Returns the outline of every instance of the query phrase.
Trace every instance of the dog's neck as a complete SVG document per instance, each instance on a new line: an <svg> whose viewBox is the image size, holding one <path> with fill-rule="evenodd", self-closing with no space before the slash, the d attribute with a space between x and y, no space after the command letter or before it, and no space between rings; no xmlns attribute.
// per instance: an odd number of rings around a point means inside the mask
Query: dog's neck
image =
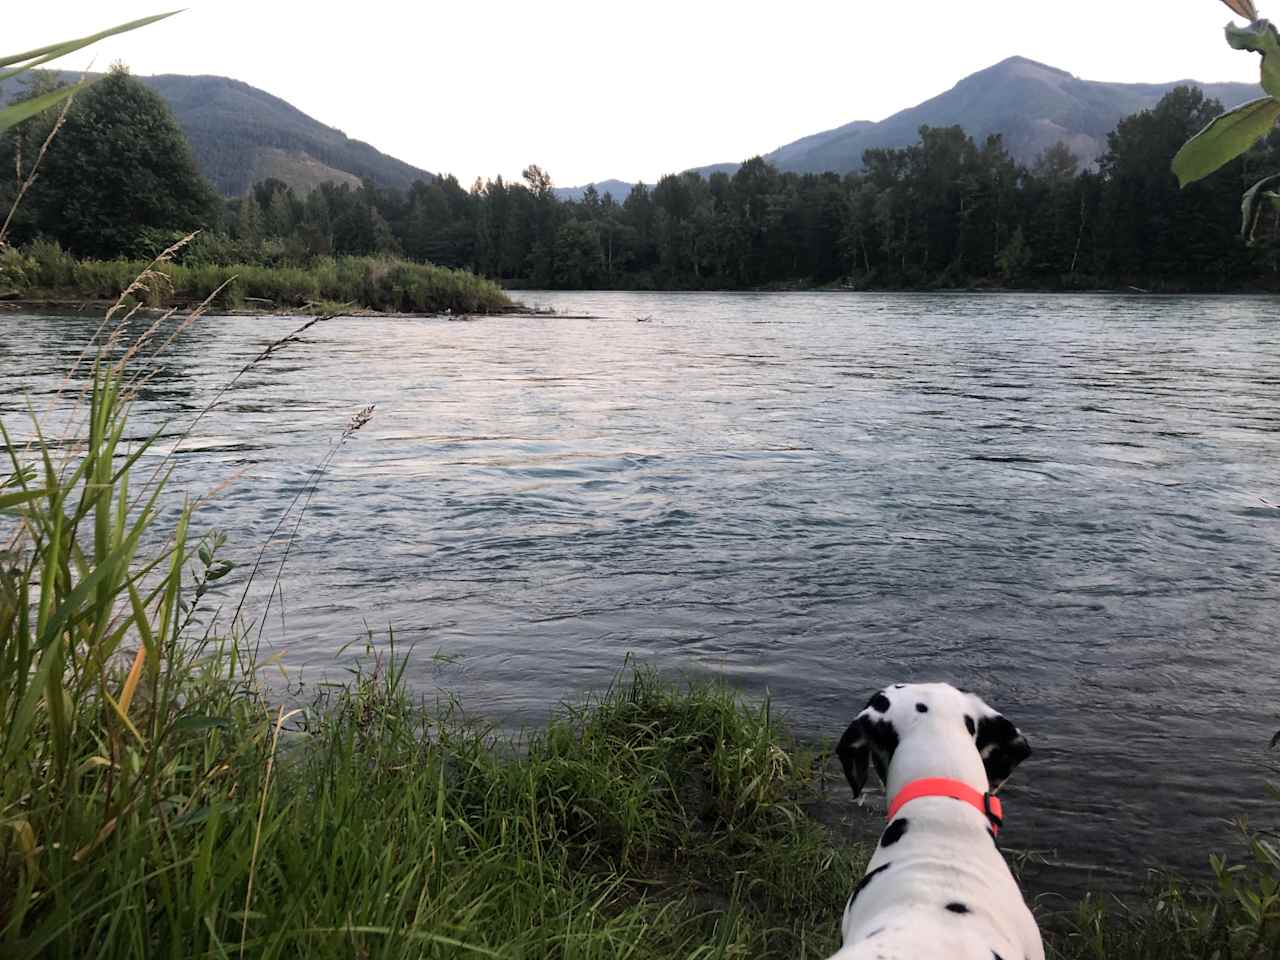
<svg viewBox="0 0 1280 960"><path fill-rule="evenodd" d="M886 797L891 801L905 786L914 781L927 778L943 778L961 781L983 794L990 788L982 759L972 739L963 729L953 730L949 724L919 724L896 747L889 765L887 781L885 785Z"/></svg>

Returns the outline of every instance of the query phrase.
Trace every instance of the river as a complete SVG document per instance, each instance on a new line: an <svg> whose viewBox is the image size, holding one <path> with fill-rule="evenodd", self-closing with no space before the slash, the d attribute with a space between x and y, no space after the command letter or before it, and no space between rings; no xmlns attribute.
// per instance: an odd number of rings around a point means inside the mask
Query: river
<svg viewBox="0 0 1280 960"><path fill-rule="evenodd" d="M1005 788L1008 845L1040 852L1028 871L1047 890L1091 881L1131 890L1151 863L1195 871L1231 837L1223 819L1244 812L1273 824L1263 793L1270 735L1280 726L1280 303L1275 298L1027 295L520 293L521 299L564 315L527 318L329 320L245 374L178 447L174 486L196 497L212 492L198 526L226 530L230 556L247 566L322 461L329 461L302 515L263 634L269 648L308 685L336 672L360 651L366 630L380 646L393 625L400 649L414 648L408 676L425 694L444 686L507 730L539 724L560 701L606 685L630 652L671 676L719 676L754 698L768 694L803 740L833 739L881 684L941 678L976 690L1023 728L1035 751ZM138 398L134 430L182 431L254 354L302 320L208 317L174 341ZM97 321L0 314L0 414L21 437L27 401L46 407ZM828 816L841 823L871 816L852 812L835 768ZM335 448L349 417L375 403L372 421ZM265 555L271 580L298 507ZM222 601L232 607L243 568L223 582Z"/></svg>

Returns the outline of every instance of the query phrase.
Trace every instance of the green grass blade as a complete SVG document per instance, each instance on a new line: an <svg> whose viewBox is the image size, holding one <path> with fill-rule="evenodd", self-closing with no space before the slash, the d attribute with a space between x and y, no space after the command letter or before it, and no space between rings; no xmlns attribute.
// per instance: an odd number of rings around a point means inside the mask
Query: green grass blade
<svg viewBox="0 0 1280 960"><path fill-rule="evenodd" d="M92 35L69 41L65 41L13 55L0 55L0 67L9 67L15 64L23 64L16 69L0 74L1 81L31 68L76 51L111 36L131 31L172 16L183 11L175 10L165 13L146 17L113 27Z"/></svg>
<svg viewBox="0 0 1280 960"><path fill-rule="evenodd" d="M93 81L82 81L74 85L64 87L41 96L17 103L0 110L0 133L60 103L88 86Z"/></svg>
<svg viewBox="0 0 1280 960"><path fill-rule="evenodd" d="M49 492L45 487L31 490L8 494L0 494L0 512L13 512L14 507L42 497Z"/></svg>

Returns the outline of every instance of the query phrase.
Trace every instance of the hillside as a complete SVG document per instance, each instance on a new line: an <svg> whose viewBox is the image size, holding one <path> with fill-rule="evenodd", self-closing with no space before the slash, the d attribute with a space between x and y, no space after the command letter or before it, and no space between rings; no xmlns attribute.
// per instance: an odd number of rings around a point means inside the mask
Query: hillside
<svg viewBox="0 0 1280 960"><path fill-rule="evenodd" d="M192 146L198 167L221 194L238 197L257 181L273 176L299 189L308 190L324 181L357 184L365 177L385 187L406 188L418 179L433 179L433 175L387 155L312 118L278 97L242 82L219 76L159 75L139 78L166 100ZM0 103L9 91L0 86ZM79 74L62 74L68 80L78 79Z"/></svg>
<svg viewBox="0 0 1280 960"><path fill-rule="evenodd" d="M919 126L961 126L977 140L999 132L1014 158L1029 165L1043 149L1063 141L1089 167L1106 150L1106 135L1126 116L1152 106L1177 85L1194 85L1229 108L1261 95L1259 86L1237 83L1204 83L1190 79L1145 85L1082 80L1065 71L1021 57L1015 56L964 78L946 92L878 122L858 121L802 138L763 155L767 161L785 171L846 173L860 168L864 150L880 147L905 147L917 141ZM733 172L738 165L721 163L695 169L704 175L719 171ZM618 191L629 192L631 184L620 184ZM581 188L565 188L564 195Z"/></svg>

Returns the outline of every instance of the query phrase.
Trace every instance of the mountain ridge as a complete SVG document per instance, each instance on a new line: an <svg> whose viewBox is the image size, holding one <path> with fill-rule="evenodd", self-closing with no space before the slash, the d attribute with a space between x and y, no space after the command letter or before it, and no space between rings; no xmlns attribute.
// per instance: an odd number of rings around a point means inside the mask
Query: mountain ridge
<svg viewBox="0 0 1280 960"><path fill-rule="evenodd" d="M274 176L296 189L307 191L326 181L358 185L365 177L384 187L407 189L415 180L434 180L436 175L401 161L314 118L283 99L242 81L216 75L158 74L136 78L164 98L191 145L198 168L223 196L241 196L257 181ZM18 83L0 84L0 104L18 91ZM81 74L67 71L50 71L63 81L75 82Z"/></svg>
<svg viewBox="0 0 1280 960"><path fill-rule="evenodd" d="M765 160L787 173L848 173L860 169L864 150L875 148L902 148L917 142L919 126L962 126L976 141L1000 132L1012 157L1029 165L1042 150L1064 141L1085 167L1093 166L1106 148L1106 135L1126 116L1154 106L1165 93L1180 85L1194 86L1229 108L1263 94L1257 84L1209 82L1188 79L1151 83L1127 83L1084 80L1065 70L1017 54L959 79L951 88L879 121L858 120L804 137L763 154ZM740 164L722 163L690 168L703 176L716 172L733 172ZM615 200L622 201L634 185L612 180L619 185ZM583 188L563 188L566 193Z"/></svg>

